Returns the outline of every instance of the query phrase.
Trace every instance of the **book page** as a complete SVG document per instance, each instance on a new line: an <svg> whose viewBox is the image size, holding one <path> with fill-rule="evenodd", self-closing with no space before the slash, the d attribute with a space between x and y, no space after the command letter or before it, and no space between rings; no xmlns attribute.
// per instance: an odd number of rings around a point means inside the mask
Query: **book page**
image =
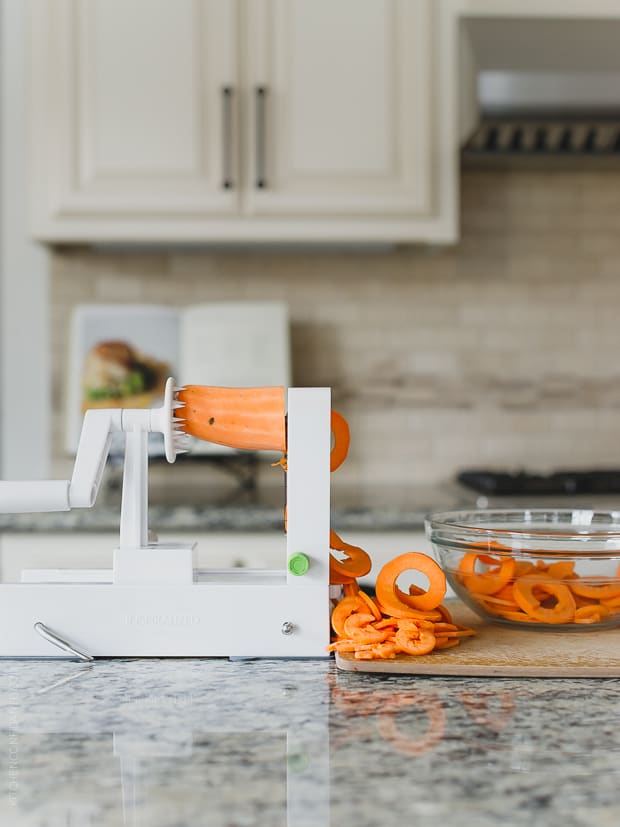
<svg viewBox="0 0 620 827"><path fill-rule="evenodd" d="M291 379L288 307L284 302L225 302L200 305L183 310L180 318L179 351L179 381L183 384L195 384L230 387L289 386ZM195 441L192 451L219 453L228 450L216 445Z"/></svg>

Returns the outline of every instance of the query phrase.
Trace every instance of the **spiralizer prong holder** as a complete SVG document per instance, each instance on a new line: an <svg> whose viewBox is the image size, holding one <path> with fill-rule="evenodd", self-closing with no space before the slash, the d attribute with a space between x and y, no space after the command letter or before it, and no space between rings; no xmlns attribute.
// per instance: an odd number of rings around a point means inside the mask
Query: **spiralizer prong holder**
<svg viewBox="0 0 620 827"><path fill-rule="evenodd" d="M171 463L183 449L182 409L175 397L174 379L168 379L162 408L89 410L85 416L71 481L0 482L0 513L56 511L93 506L98 493L113 432L124 432L126 441L119 542L111 570L63 569L23 571L21 583L0 583L0 657L59 657L59 650L33 628L40 623L80 651L96 657L159 656L323 657L329 640L329 570L331 398L330 388L292 388L288 390L286 502L287 510L286 560L280 570L196 569L194 545L149 543L148 521L148 433L163 433L166 457Z"/></svg>

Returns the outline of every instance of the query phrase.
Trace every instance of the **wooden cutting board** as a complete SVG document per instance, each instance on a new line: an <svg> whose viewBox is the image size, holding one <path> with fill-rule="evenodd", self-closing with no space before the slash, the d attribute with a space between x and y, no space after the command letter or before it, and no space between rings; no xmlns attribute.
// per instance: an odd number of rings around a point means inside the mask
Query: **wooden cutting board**
<svg viewBox="0 0 620 827"><path fill-rule="evenodd" d="M460 602L447 602L455 622L476 629L477 636L463 639L458 647L418 657L402 655L392 660L361 661L355 659L353 654L336 654L336 666L344 671L421 675L452 676L525 677L620 677L620 628L595 632L555 632L519 630L488 624Z"/></svg>

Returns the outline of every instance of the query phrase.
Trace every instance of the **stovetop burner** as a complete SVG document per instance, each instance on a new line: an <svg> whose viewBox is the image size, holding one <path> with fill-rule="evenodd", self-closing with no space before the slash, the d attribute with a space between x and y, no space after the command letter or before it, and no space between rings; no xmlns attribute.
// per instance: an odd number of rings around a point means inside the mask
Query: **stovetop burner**
<svg viewBox="0 0 620 827"><path fill-rule="evenodd" d="M604 470L578 471L564 470L542 475L522 471L511 473L486 470L466 470L458 474L457 479L464 486L482 494L496 496L530 496L561 495L569 496L590 495L608 495L620 493L620 470Z"/></svg>

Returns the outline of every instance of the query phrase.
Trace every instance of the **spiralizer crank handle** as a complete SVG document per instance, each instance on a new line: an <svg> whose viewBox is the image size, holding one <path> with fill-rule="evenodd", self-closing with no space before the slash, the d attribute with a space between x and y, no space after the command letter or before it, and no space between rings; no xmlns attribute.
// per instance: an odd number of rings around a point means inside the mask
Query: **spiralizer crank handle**
<svg viewBox="0 0 620 827"><path fill-rule="evenodd" d="M0 513L17 513L70 511L69 492L69 480L35 480L33 481L0 481Z"/></svg>
<svg viewBox="0 0 620 827"><path fill-rule="evenodd" d="M176 399L175 381L171 376L166 382L163 405L159 408L147 409L91 409L85 413L72 476L71 480L0 481L0 513L26 513L68 511L74 508L89 508L94 505L101 484L113 432L124 432L135 447L135 436L142 434L133 465L126 463L124 480L133 479L134 464L146 468L148 452L146 436L149 432L163 433L166 457L169 462L174 462L177 454L185 451L185 435L179 426L182 420L173 414L184 405ZM138 510L146 513L146 498ZM141 487L137 494L143 494Z"/></svg>

